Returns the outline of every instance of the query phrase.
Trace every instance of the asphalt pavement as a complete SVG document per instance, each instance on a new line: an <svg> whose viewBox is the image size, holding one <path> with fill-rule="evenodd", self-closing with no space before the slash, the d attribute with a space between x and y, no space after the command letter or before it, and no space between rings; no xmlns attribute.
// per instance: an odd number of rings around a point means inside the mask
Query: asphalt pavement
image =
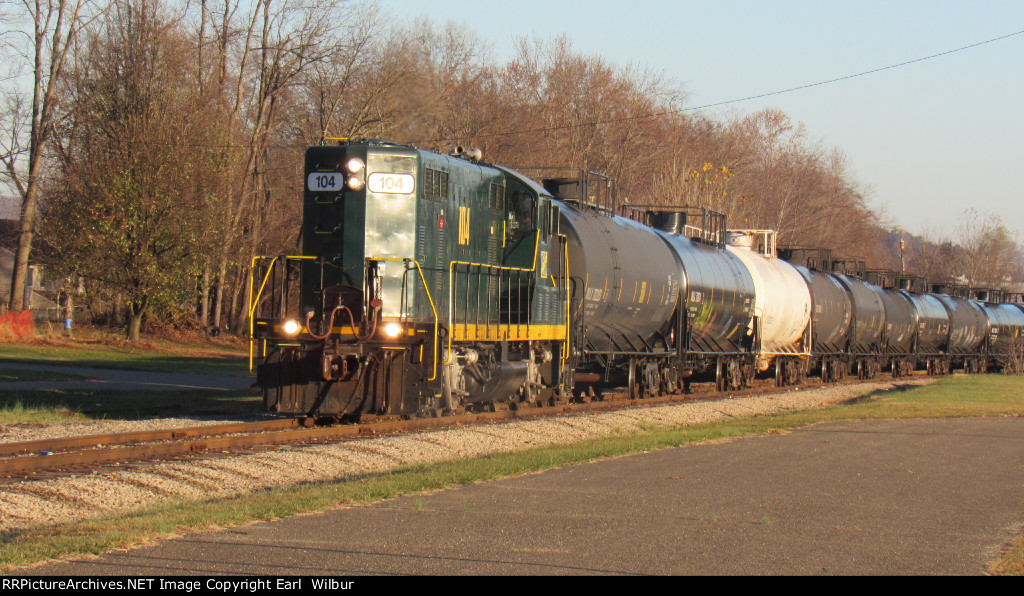
<svg viewBox="0 0 1024 596"><path fill-rule="evenodd" d="M175 539L79 561L57 562L29 569L25 573L48 575L287 575L351 577L373 575L926 575L982 575L1007 542L1024 530L1024 418L829 422L785 433L650 452L437 492Z"/></svg>

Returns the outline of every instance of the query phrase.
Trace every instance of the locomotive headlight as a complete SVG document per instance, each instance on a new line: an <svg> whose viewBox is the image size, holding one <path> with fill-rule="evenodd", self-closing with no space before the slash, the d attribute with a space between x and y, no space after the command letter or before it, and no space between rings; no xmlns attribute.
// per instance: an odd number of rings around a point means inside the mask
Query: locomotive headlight
<svg viewBox="0 0 1024 596"><path fill-rule="evenodd" d="M357 191L362 189L364 185L363 180L359 177L355 175L348 177L346 185L350 190Z"/></svg>
<svg viewBox="0 0 1024 596"><path fill-rule="evenodd" d="M385 335L393 339L399 337L403 331L402 326L396 323L392 322L385 325L384 330Z"/></svg>
<svg viewBox="0 0 1024 596"><path fill-rule="evenodd" d="M364 164L362 160L358 158L352 158L346 162L345 167L348 172L352 174L356 174L363 170Z"/></svg>
<svg viewBox="0 0 1024 596"><path fill-rule="evenodd" d="M285 321L282 327L283 332L287 335L291 336L296 335L300 329L300 324L296 320L290 319Z"/></svg>

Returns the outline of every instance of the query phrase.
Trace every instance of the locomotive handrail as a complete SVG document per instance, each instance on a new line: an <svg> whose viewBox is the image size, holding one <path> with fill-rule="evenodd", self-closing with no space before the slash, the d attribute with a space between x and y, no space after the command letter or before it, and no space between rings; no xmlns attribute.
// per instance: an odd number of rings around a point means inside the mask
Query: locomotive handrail
<svg viewBox="0 0 1024 596"><path fill-rule="evenodd" d="M315 260L316 256L296 255L280 255L272 257L259 255L252 258L250 266L250 278L248 298L248 306L247 310L250 323L249 328L249 370L251 373L253 368L254 346L255 322L254 314L260 299L276 263L279 259L290 260ZM255 283L255 269L257 261L270 259L270 263L268 267L254 299L253 290Z"/></svg>
<svg viewBox="0 0 1024 596"><path fill-rule="evenodd" d="M455 302L454 297L455 275L455 266L464 266L468 268L476 267L480 270L485 269L489 271L531 273L536 273L541 230L536 230L532 264L529 269L521 267L512 267L465 261L449 261L449 284L448 321L449 331L447 340L446 353L442 365L450 362L454 332ZM569 323L567 314L565 325L566 341L568 341ZM527 312L527 339L529 339L529 306ZM568 252L567 243L565 243L566 265L566 274L568 266L567 256ZM568 294L568 288L565 289Z"/></svg>
<svg viewBox="0 0 1024 596"><path fill-rule="evenodd" d="M437 377L437 371L438 357L437 353L438 345L439 318L437 312L436 306L422 271L422 267L415 259L404 257L382 257L378 258L368 257L366 261L387 262L401 262L405 263L407 272L409 263L414 264L433 314L434 320L433 348L432 363L432 375L427 381L434 381Z"/></svg>

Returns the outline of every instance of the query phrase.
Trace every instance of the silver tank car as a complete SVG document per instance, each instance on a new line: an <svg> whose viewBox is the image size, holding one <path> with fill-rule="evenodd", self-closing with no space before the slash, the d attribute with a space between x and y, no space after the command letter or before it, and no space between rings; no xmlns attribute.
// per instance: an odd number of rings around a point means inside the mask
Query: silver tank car
<svg viewBox="0 0 1024 596"><path fill-rule="evenodd" d="M689 330L689 344L686 350L691 353L723 354L744 352L751 342L751 328L755 298L754 281L743 262L736 256L726 251L694 241L682 235L662 232L665 241L669 243L681 262L684 277L682 285Z"/></svg>
<svg viewBox="0 0 1024 596"><path fill-rule="evenodd" d="M775 257L774 231L765 230L730 230L727 250L738 257L745 265L754 281L755 291L755 301L754 312L760 345L755 367L761 371L767 370L774 359L781 355L807 355L809 351L805 335L809 327L811 308L811 298L807 283L798 271L789 263Z"/></svg>
<svg viewBox="0 0 1024 596"><path fill-rule="evenodd" d="M936 295L928 294L917 294L904 291L900 292L913 303L917 316L917 341L916 350L918 354L935 354L944 353L948 350L950 321L948 311Z"/></svg>
<svg viewBox="0 0 1024 596"><path fill-rule="evenodd" d="M870 354L880 349L885 322L884 290L879 287L859 279L841 274L834 274L835 278L848 290L851 299L853 314L849 343L849 352L854 355Z"/></svg>
<svg viewBox="0 0 1024 596"><path fill-rule="evenodd" d="M978 303L962 298L945 295L936 295L937 299L943 304L949 313L950 327L948 353L956 355L975 354L979 351L987 332L988 323L984 309Z"/></svg>
<svg viewBox="0 0 1024 596"><path fill-rule="evenodd" d="M885 308L884 352L893 355L907 355L913 352L914 331L917 325L918 318L914 304L909 298L899 291L895 290L883 290L881 295Z"/></svg>
<svg viewBox="0 0 1024 596"><path fill-rule="evenodd" d="M989 354L998 357L1005 356L1013 353L1015 348L1019 349L1018 343L1022 341L1021 336L1024 331L1024 310L1013 304L981 303L989 324L988 329L988 338Z"/></svg>
<svg viewBox="0 0 1024 596"><path fill-rule="evenodd" d="M659 348L664 339L657 336L665 329L676 307L682 275L682 270L673 252L660 236L651 229L627 218L606 215L594 210L581 210L557 201L561 214L561 231L567 236L569 272L575 286L573 314L582 313L588 351L626 354L646 352Z"/></svg>
<svg viewBox="0 0 1024 596"><path fill-rule="evenodd" d="M831 353L839 353L844 351L849 337L852 318L853 307L849 292L835 277L829 274L813 271L803 266L796 266L797 271L803 276L810 288L812 299L812 345L814 354Z"/></svg>

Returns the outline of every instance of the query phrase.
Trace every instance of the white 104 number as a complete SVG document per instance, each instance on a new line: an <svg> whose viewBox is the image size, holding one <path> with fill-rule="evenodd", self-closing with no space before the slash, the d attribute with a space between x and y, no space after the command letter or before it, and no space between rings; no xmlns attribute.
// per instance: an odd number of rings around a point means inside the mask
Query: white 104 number
<svg viewBox="0 0 1024 596"><path fill-rule="evenodd" d="M308 189L311 191L338 191L342 190L344 179L341 173L333 172L313 172L308 175L307 182Z"/></svg>
<svg viewBox="0 0 1024 596"><path fill-rule="evenodd" d="M369 175L367 182L367 186L370 191L376 193L403 194L410 194L414 192L415 186L415 177L409 174L375 172Z"/></svg>

